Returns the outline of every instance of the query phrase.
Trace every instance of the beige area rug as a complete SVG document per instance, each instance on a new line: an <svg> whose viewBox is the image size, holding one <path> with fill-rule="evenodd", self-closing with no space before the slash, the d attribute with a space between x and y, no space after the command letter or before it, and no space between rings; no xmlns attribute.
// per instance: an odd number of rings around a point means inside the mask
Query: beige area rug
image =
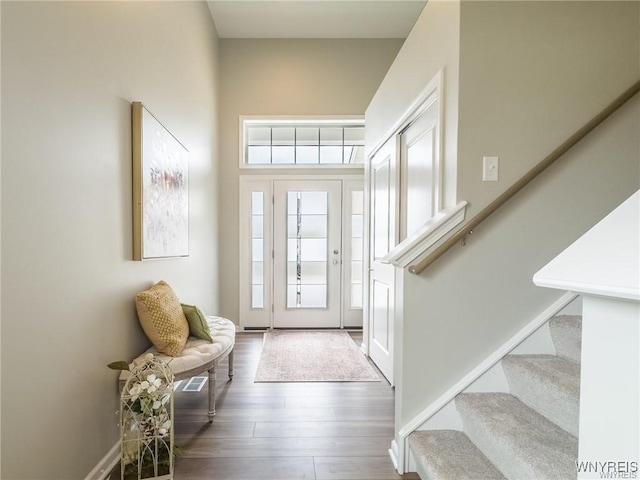
<svg viewBox="0 0 640 480"><path fill-rule="evenodd" d="M379 376L347 332L343 331L291 331L271 330L266 332L263 350L254 381L259 382L338 382L381 381Z"/></svg>

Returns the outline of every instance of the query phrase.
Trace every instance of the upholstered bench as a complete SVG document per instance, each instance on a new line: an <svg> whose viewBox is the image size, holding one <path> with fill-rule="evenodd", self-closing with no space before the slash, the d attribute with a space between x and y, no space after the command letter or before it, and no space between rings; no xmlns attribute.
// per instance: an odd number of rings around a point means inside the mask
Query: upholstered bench
<svg viewBox="0 0 640 480"><path fill-rule="evenodd" d="M222 317L206 316L213 342L197 338L192 336L188 337L186 345L180 354L174 357L161 353L153 346L134 359L132 364L136 364L141 361L147 353L152 353L158 358L168 364L174 375L174 381L190 378L208 371L208 389L209 399L208 412L209 422L213 421L215 413L215 395L216 373L219 361L228 357L228 371L229 379L233 379L233 350L235 343L236 328L232 321ZM129 375L129 371L123 370L119 376L120 389L122 389Z"/></svg>

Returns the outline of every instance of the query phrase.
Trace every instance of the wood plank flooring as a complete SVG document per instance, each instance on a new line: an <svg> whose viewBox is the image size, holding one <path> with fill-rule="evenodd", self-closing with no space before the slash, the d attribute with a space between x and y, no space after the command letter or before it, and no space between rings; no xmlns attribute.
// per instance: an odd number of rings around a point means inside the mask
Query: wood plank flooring
<svg viewBox="0 0 640 480"><path fill-rule="evenodd" d="M183 453L175 462L175 479L180 480L378 480L419 479L415 474L400 476L394 470L388 452L393 435L394 402L393 391L383 377L381 382L319 383L252 383L262 349L263 333L237 333L235 352L234 379L229 383L227 361L223 362L218 370L216 416L212 424L207 421L207 386L200 392L182 392L180 387L175 396L175 441ZM351 333L357 343L361 343L361 333Z"/></svg>

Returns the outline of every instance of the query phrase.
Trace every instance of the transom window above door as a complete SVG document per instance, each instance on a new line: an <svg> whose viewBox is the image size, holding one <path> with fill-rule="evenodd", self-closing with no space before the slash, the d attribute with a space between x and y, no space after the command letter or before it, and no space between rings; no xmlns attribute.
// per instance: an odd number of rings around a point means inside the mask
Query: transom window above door
<svg viewBox="0 0 640 480"><path fill-rule="evenodd" d="M360 118L309 118L303 119L281 118L267 118L241 117L242 151L241 167L321 167L326 166L335 167L364 166L364 120Z"/></svg>

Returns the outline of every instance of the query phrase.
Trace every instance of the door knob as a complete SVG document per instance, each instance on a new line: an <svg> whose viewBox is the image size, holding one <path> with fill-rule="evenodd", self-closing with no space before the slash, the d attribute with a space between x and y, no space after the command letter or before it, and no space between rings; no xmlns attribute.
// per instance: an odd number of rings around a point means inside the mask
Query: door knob
<svg viewBox="0 0 640 480"><path fill-rule="evenodd" d="M336 249L334 249L333 252L333 254L337 254L336 255L340 252Z"/></svg>

